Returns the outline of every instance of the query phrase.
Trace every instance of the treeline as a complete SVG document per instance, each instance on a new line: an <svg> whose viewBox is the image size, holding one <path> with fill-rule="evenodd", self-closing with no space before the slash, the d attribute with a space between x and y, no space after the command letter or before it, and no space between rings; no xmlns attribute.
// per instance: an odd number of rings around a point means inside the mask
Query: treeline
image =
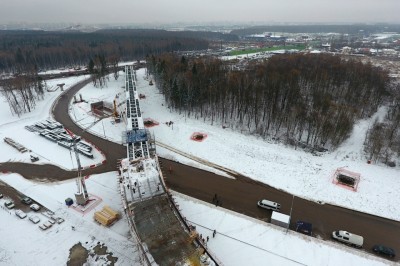
<svg viewBox="0 0 400 266"><path fill-rule="evenodd" d="M391 102L388 103L389 107L386 115L382 122L375 121L371 128L368 130L365 142L365 150L369 159L376 162L382 162L392 167L396 167L396 161L400 156L400 86L398 83L397 86L393 87L392 93L393 97Z"/></svg>
<svg viewBox="0 0 400 266"><path fill-rule="evenodd" d="M208 48L208 41L206 38L210 36L223 36L216 33L206 33L200 34L201 39L191 32L170 32L162 30L105 30L91 33L66 32L24 31L0 31L0 72L19 73L23 73L30 69L34 69L43 70L69 66L88 65L89 61L97 56L103 56L108 60L111 58L118 58L118 60L135 60L144 58L148 54L159 54L166 52L185 50L199 50Z"/></svg>
<svg viewBox="0 0 400 266"><path fill-rule="evenodd" d="M35 108L36 102L43 99L45 93L46 85L42 79L37 78L32 75L22 75L24 76L19 76L13 79L4 80L2 85L0 88L0 92L8 103L11 113L19 117L22 113L31 112Z"/></svg>
<svg viewBox="0 0 400 266"><path fill-rule="evenodd" d="M293 145L313 148L336 147L350 134L355 120L369 116L375 112L385 94L389 80L386 72L371 65L352 60L346 61L337 56L327 55L286 55L274 56L267 61L252 64L244 71L232 71L228 63L212 58L192 59L167 54L160 56L148 58L148 71L152 73L159 88L170 108L198 119L210 120L212 124L216 123L233 128L248 131L266 138L277 138Z"/></svg>
<svg viewBox="0 0 400 266"><path fill-rule="evenodd" d="M400 24L376 24L372 25L364 24L350 24L348 25L279 25L259 26L255 26L231 31L231 34L241 36L253 34L258 34L266 32L274 32L297 33L330 33L332 32L346 34L368 34L384 32L400 32Z"/></svg>

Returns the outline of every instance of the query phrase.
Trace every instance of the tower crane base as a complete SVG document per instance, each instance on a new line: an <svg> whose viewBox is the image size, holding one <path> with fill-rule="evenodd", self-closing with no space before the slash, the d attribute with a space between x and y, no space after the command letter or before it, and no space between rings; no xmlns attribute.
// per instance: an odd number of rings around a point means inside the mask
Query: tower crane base
<svg viewBox="0 0 400 266"><path fill-rule="evenodd" d="M76 202L78 205L82 205L82 206L86 205L87 201L87 199L85 198L83 193L76 193L75 196Z"/></svg>

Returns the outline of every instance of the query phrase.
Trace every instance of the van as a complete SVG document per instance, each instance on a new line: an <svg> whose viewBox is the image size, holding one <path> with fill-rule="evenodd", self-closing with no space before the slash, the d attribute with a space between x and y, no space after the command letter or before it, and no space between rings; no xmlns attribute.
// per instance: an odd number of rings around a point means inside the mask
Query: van
<svg viewBox="0 0 400 266"><path fill-rule="evenodd" d="M263 199L259 201L258 200L257 204L259 207L272 210L279 211L281 207L282 206L278 203L274 202L264 199Z"/></svg>
<svg viewBox="0 0 400 266"><path fill-rule="evenodd" d="M363 244L363 237L358 235L347 232L347 231L340 230L338 231L333 231L332 233L332 237L337 240L344 243L354 246L358 248L362 248Z"/></svg>

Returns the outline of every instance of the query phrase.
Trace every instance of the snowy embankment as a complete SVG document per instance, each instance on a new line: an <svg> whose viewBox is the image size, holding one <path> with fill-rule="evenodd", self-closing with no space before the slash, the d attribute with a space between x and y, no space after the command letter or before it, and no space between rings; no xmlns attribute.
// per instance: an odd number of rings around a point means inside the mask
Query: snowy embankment
<svg viewBox="0 0 400 266"><path fill-rule="evenodd" d="M205 238L210 237L207 245L210 251L226 265L302 265L386 265L387 261L368 254L362 251L354 250L350 253L346 247L339 243L329 242L315 238L307 237L293 231L286 231L286 229L270 224L208 204L176 192L173 195L180 208L182 213L190 223L195 226L197 231ZM217 234L213 238L213 230L216 230Z"/></svg>

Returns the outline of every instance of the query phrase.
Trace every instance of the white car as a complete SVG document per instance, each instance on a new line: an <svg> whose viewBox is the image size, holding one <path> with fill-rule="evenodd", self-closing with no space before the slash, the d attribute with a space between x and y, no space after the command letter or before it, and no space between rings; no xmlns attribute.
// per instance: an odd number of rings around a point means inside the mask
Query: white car
<svg viewBox="0 0 400 266"><path fill-rule="evenodd" d="M15 213L19 218L23 219L27 216L26 213L21 210L16 210Z"/></svg>
<svg viewBox="0 0 400 266"><path fill-rule="evenodd" d="M32 204L31 203L30 208L35 211L39 211L40 210L40 206L37 204Z"/></svg>
<svg viewBox="0 0 400 266"><path fill-rule="evenodd" d="M40 218L37 216L30 216L29 219L32 223L36 224L40 222Z"/></svg>
<svg viewBox="0 0 400 266"><path fill-rule="evenodd" d="M49 228L43 224L42 224L38 226L40 227L39 228L42 230L46 230Z"/></svg>
<svg viewBox="0 0 400 266"><path fill-rule="evenodd" d="M5 201L4 205L9 209L13 209L15 206L13 202L14 201L8 200L6 201Z"/></svg>

